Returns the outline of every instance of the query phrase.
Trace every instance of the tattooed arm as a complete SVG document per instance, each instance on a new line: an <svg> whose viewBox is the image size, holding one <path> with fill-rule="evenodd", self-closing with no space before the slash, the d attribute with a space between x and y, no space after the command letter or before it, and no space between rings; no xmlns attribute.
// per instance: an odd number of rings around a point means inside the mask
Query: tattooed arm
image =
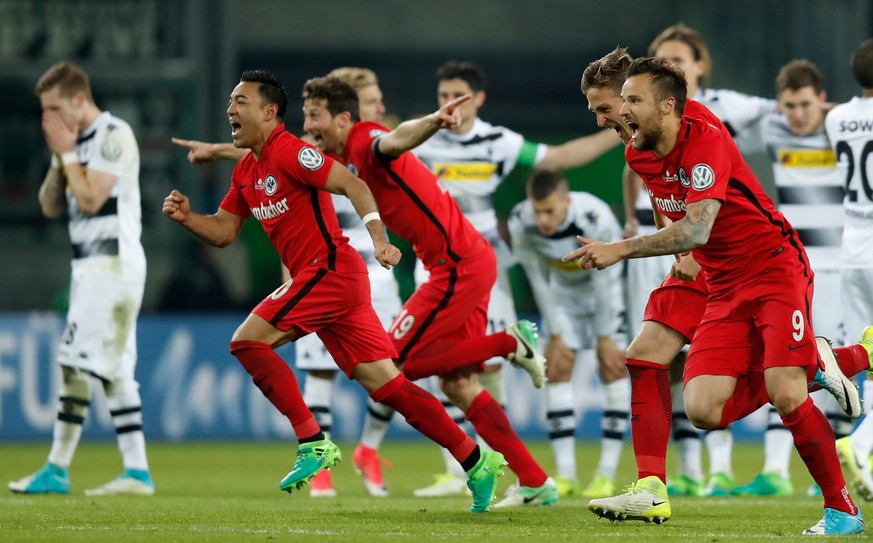
<svg viewBox="0 0 873 543"><path fill-rule="evenodd" d="M708 240L716 217L721 206L721 201L714 199L706 199L688 205L686 209L686 217L652 234L628 239L629 253L625 256L629 258L679 253L687 251L705 244Z"/></svg>
<svg viewBox="0 0 873 543"><path fill-rule="evenodd" d="M623 259L681 253L703 245L707 242L722 202L715 199L706 199L687 205L685 217L654 233L610 243L604 243L578 236L576 237L584 246L563 257L564 262L578 257L580 267L587 269L593 268L602 269Z"/></svg>

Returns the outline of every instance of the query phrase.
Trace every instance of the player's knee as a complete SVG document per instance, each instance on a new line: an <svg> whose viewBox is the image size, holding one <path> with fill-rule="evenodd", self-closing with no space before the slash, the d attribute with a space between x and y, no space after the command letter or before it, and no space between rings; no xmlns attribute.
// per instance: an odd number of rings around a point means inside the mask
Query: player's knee
<svg viewBox="0 0 873 543"><path fill-rule="evenodd" d="M807 391L803 389L797 390L782 389L774 391L771 397L772 404L780 415L785 415L791 413L798 407L805 402L808 396Z"/></svg>
<svg viewBox="0 0 873 543"><path fill-rule="evenodd" d="M571 380L572 372L572 367L569 367L558 364L552 364L549 362L546 367L546 377L548 382L552 383L567 382Z"/></svg>
<svg viewBox="0 0 873 543"><path fill-rule="evenodd" d="M688 419L694 427L703 430L713 430L719 428L721 420L721 410L715 405L710 402L689 398L686 394L685 401L685 408Z"/></svg>
<svg viewBox="0 0 873 543"><path fill-rule="evenodd" d="M62 381L59 393L59 411L67 415L71 415L77 417L85 417L90 406L91 388L91 376L87 373L79 369L68 367L62 367Z"/></svg>
<svg viewBox="0 0 873 543"><path fill-rule="evenodd" d="M504 405L506 404L505 384L502 371L492 371L494 370L481 373L477 376L481 384L499 404Z"/></svg>
<svg viewBox="0 0 873 543"><path fill-rule="evenodd" d="M482 386L477 381L474 387L471 379L464 377L454 377L441 379L440 388L452 404L459 407L465 411L465 406L469 406L477 394L482 391Z"/></svg>
<svg viewBox="0 0 873 543"><path fill-rule="evenodd" d="M686 410L689 420L694 427L703 430L714 430L719 428L721 416L711 412L699 411L701 412L688 410L686 405Z"/></svg>
<svg viewBox="0 0 873 543"><path fill-rule="evenodd" d="M121 378L111 381L106 381L103 385L108 407L110 411L124 408L137 407L141 406L141 399L139 391L139 383L132 378Z"/></svg>

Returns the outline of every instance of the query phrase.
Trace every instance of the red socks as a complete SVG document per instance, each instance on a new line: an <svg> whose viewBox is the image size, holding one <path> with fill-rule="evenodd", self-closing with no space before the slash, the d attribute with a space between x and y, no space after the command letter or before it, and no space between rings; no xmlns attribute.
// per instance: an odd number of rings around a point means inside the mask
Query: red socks
<svg viewBox="0 0 873 543"><path fill-rule="evenodd" d="M795 447L806 465L815 482L821 487L824 500L824 507L830 507L854 515L858 515L858 510L848 493L834 445L834 436L830 425L824 415L814 404L810 397L806 401L789 414L781 416L783 422L793 435Z"/></svg>
<svg viewBox="0 0 873 543"><path fill-rule="evenodd" d="M636 359L628 359L626 363L631 381L631 411L632 439L638 470L638 479L656 475L662 482L666 483L666 454L672 423L672 402L668 366Z"/></svg>
<svg viewBox="0 0 873 543"><path fill-rule="evenodd" d="M252 377L254 383L277 410L288 418L298 439L304 439L319 434L321 430L305 403L294 373L281 357L267 344L259 341L233 341L230 345L231 354L236 357L244 368Z"/></svg>
<svg viewBox="0 0 873 543"><path fill-rule="evenodd" d="M505 457L509 466L518 476L520 486L537 487L545 483L548 476L529 452L512 427L504 410L485 389L474 399L466 413L466 417L473 425L477 433L491 448L502 453Z"/></svg>
<svg viewBox="0 0 873 543"><path fill-rule="evenodd" d="M427 391L409 381L402 373L369 395L374 401L387 405L403 415L408 423L425 436L448 450L459 463L463 462L478 446L449 416L439 400Z"/></svg>
<svg viewBox="0 0 873 543"><path fill-rule="evenodd" d="M836 360L843 374L850 378L852 378L860 372L870 370L870 364L867 351L859 344L855 344L850 346L837 348L833 348Z"/></svg>
<svg viewBox="0 0 873 543"><path fill-rule="evenodd" d="M438 348L425 349L417 355L403 360L403 372L411 381L434 375L444 375L466 366L477 365L495 356L505 356L516 351L516 340L505 332L500 332L489 335L471 338L457 342L446 348L446 342L440 342Z"/></svg>

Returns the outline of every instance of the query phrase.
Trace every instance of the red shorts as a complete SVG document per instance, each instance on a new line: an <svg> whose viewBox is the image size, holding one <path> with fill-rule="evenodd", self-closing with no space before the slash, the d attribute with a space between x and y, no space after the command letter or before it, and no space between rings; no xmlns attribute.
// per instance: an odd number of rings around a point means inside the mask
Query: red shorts
<svg viewBox="0 0 873 543"><path fill-rule="evenodd" d="M367 273L352 273L344 274L318 267L311 266L304 269L257 305L252 312L264 319L279 330L287 331L294 329L298 338L315 331L340 369L349 377L357 364L370 361L396 358L396 352L371 304L369 280Z"/></svg>
<svg viewBox="0 0 873 543"><path fill-rule="evenodd" d="M473 337L485 336L487 329L487 309L491 291L497 276L497 261L494 251L490 245L483 244L482 250L471 256L465 256L459 264L453 267L437 266L431 269L429 279L418 288L407 301L388 330L389 336L399 354L398 360L401 362L416 354L427 354L428 347L446 348L444 341L455 342Z"/></svg>
<svg viewBox="0 0 873 543"><path fill-rule="evenodd" d="M690 341L703 316L708 293L703 273L699 273L695 281L686 281L669 276L651 293L644 312L643 321L654 321L662 324L678 332Z"/></svg>
<svg viewBox="0 0 873 543"><path fill-rule="evenodd" d="M796 266L772 267L729 290L710 295L703 318L694 335L685 368L685 382L698 375L724 375L736 377L771 367L792 366L806 367L810 371L819 366L819 357L811 322L811 309L813 293L813 276L805 277Z"/></svg>

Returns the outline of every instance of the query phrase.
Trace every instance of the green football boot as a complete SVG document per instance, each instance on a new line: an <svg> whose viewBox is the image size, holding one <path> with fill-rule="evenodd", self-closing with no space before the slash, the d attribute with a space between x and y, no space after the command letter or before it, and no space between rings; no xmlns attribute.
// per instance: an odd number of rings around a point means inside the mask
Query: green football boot
<svg viewBox="0 0 873 543"><path fill-rule="evenodd" d="M466 484L473 496L473 504L470 511L476 513L486 512L490 510L498 479L503 475L503 466L508 465L502 453L494 451L483 451L479 460L475 466L467 472L469 478Z"/></svg>
<svg viewBox="0 0 873 543"><path fill-rule="evenodd" d="M279 485L279 489L290 493L299 489L306 484L316 475L324 469L328 469L342 460L340 451L336 445L328 439L300 444L297 451L295 463L291 470L282 480Z"/></svg>

